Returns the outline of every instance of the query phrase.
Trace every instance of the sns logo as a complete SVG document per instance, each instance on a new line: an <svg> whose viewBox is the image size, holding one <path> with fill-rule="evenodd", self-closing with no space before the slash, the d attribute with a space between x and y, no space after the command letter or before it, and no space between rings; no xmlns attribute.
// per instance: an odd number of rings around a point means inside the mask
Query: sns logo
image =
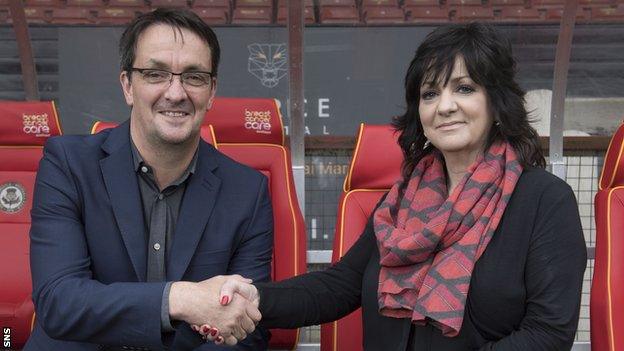
<svg viewBox="0 0 624 351"><path fill-rule="evenodd" d="M47 112L42 114L22 114L23 124L23 132L27 134L35 134L36 137L50 137L50 130L48 122L49 120Z"/></svg>
<svg viewBox="0 0 624 351"><path fill-rule="evenodd" d="M267 134L271 133L271 111L251 111L246 108L244 112L245 116L245 128L250 130L254 130L258 133Z"/></svg>
<svg viewBox="0 0 624 351"><path fill-rule="evenodd" d="M11 348L11 328L9 327L3 327L3 347L6 348Z"/></svg>

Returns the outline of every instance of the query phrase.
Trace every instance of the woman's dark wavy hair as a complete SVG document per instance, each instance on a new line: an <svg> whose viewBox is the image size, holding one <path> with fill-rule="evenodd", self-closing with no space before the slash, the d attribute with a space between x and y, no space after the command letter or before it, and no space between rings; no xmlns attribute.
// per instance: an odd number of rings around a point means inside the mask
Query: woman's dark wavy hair
<svg viewBox="0 0 624 351"><path fill-rule="evenodd" d="M407 110L404 114L395 118L393 124L399 134L399 144L404 154L402 173L405 183L410 177L416 164L435 148L431 145L424 147L427 140L424 134L419 114L420 88L423 81L441 82L448 83L457 57L462 57L470 77L475 83L485 88L495 125L491 128L487 143L488 148L495 140L506 140L513 146L523 167L545 167L545 160L540 146L537 132L530 126L527 112L524 105L524 92L515 80L515 61L512 56L512 50L509 41L501 36L492 26L479 23L452 25L438 28L429 34L418 48L405 77L405 86Z"/></svg>

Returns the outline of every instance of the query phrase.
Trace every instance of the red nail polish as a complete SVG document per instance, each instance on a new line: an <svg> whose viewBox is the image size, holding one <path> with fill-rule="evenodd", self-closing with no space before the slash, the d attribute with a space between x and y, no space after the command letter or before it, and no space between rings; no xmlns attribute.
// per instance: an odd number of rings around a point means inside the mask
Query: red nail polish
<svg viewBox="0 0 624 351"><path fill-rule="evenodd" d="M214 337L217 335L218 331L217 329L213 328L210 330L210 334L213 338Z"/></svg>
<svg viewBox="0 0 624 351"><path fill-rule="evenodd" d="M223 343L224 339L223 341L223 337L219 336L220 337L217 337L216 341L219 343Z"/></svg>
<svg viewBox="0 0 624 351"><path fill-rule="evenodd" d="M227 305L229 300L229 297L227 296L223 296L221 300L221 305Z"/></svg>
<svg viewBox="0 0 624 351"><path fill-rule="evenodd" d="M208 327L204 325L203 327L202 325L202 331L205 335L206 334L209 332L209 328Z"/></svg>

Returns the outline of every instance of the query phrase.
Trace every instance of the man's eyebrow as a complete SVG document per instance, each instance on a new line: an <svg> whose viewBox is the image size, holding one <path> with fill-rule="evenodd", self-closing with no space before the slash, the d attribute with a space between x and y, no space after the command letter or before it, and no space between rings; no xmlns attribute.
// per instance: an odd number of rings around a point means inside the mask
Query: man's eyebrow
<svg viewBox="0 0 624 351"><path fill-rule="evenodd" d="M162 62L155 59L149 59L148 61L148 65L152 68L169 70L170 68L168 65ZM200 71L204 72L209 70L198 65L193 64L188 66L184 68L183 72L196 71Z"/></svg>

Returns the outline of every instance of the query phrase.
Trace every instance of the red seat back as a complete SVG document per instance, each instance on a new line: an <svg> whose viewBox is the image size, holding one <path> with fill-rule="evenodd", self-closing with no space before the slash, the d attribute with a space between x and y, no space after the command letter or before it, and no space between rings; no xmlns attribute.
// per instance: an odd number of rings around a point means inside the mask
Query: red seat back
<svg viewBox="0 0 624 351"><path fill-rule="evenodd" d="M284 145L283 125L278 101L273 99L216 98L204 122L213 125L218 143L219 150L230 157L263 173L268 177L274 217L274 250L272 276L274 280L281 280L306 272L306 244L305 223L298 203L293 180L289 151ZM298 338L298 330L285 330L273 329L269 348L276 349L295 349Z"/></svg>
<svg viewBox="0 0 624 351"><path fill-rule="evenodd" d="M202 125L201 129L200 134L203 140L212 145L216 147L216 142L214 130L211 125ZM119 124L115 122L96 121L91 129L91 134L96 134L103 130L116 127Z"/></svg>
<svg viewBox="0 0 624 351"><path fill-rule="evenodd" d="M44 143L51 136L60 135L59 119L53 102L16 102L2 101L0 105L0 265L5 268L0 271L0 326L11 328L11 336L12 348L19 349L24 345L31 331L34 318L34 307L31 299L32 287L29 260L29 231L31 222L30 213L32 205L34 182Z"/></svg>
<svg viewBox="0 0 624 351"><path fill-rule="evenodd" d="M591 344L592 350L609 351L620 350L624 348L624 314L620 313L624 302L624 254L624 200L624 125L622 125L613 136L606 154L599 184L599 190L595 197L596 243L595 261L590 298Z"/></svg>
<svg viewBox="0 0 624 351"><path fill-rule="evenodd" d="M351 161L350 170L345 180L343 193L339 204L332 262L337 262L357 240L364 229L368 220L375 206L383 195L401 178L401 164L403 160L403 154L397 142L398 135L390 125L367 125L361 124L355 151ZM363 350L361 309L337 321L321 325L321 351L331 351L348 350L352 351Z"/></svg>

